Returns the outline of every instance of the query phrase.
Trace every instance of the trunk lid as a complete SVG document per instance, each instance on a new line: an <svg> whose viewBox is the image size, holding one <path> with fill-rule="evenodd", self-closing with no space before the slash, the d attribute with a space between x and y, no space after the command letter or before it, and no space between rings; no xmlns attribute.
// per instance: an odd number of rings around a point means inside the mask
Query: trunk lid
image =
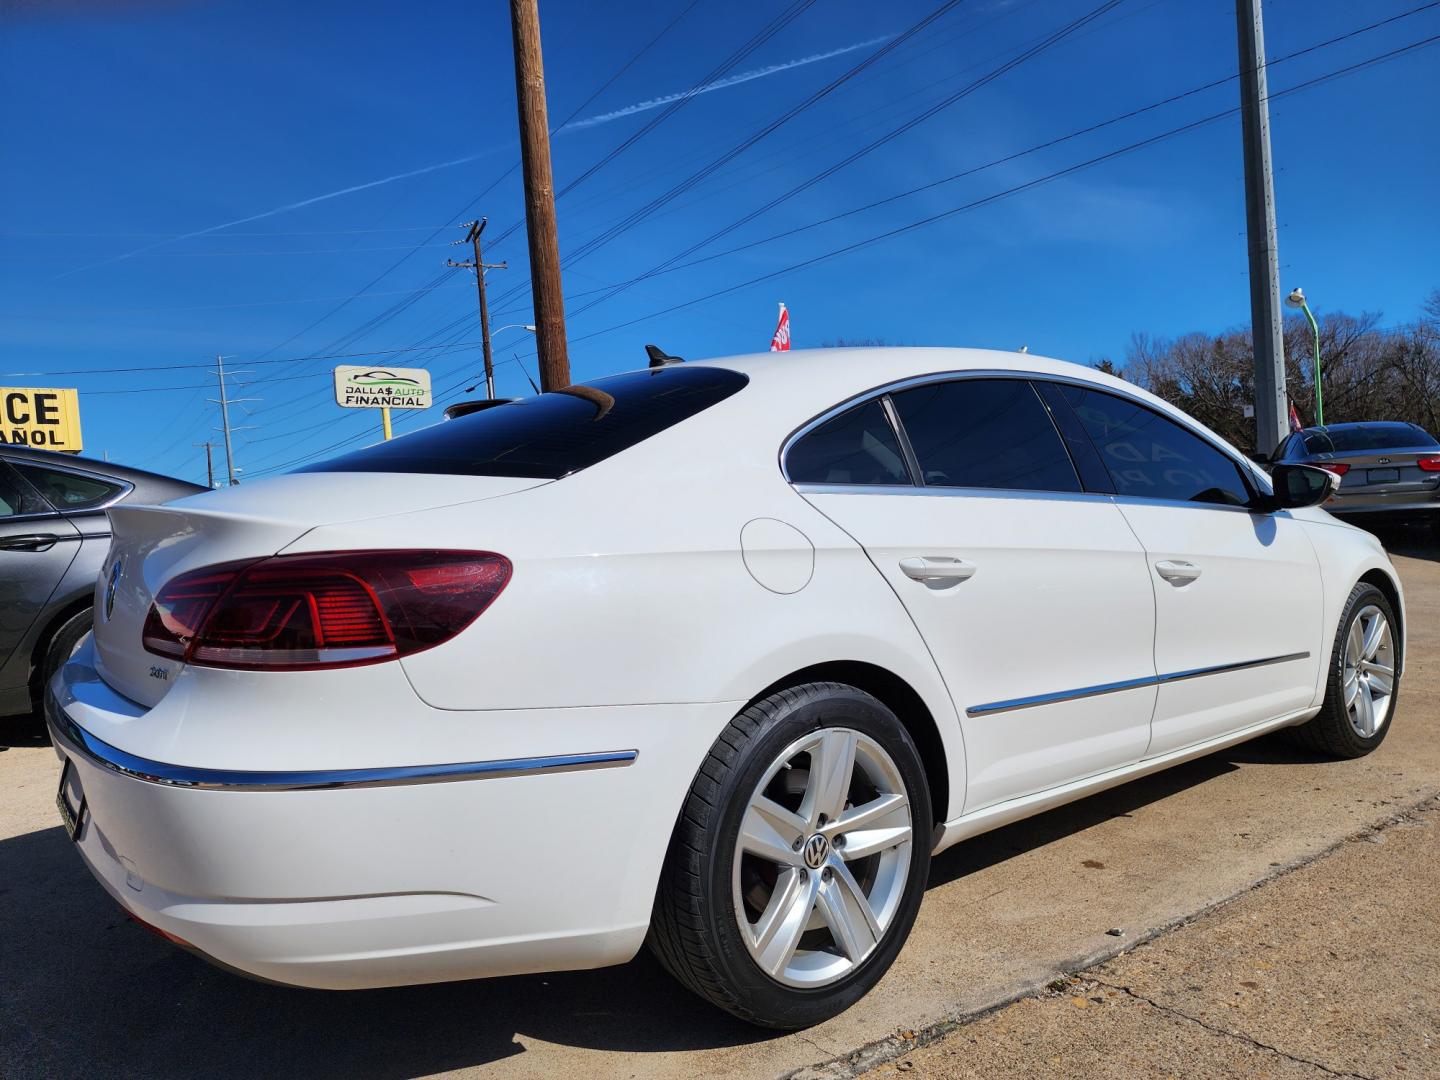
<svg viewBox="0 0 1440 1080"><path fill-rule="evenodd" d="M326 473L286 475L195 496L161 506L119 504L109 509L113 542L96 585L94 636L99 675L116 691L148 708L163 699L184 664L145 650L141 634L155 594L166 582L181 573L224 562L263 558L277 553L316 527L499 497L551 482L534 478Z"/></svg>
<svg viewBox="0 0 1440 1080"><path fill-rule="evenodd" d="M1385 492L1396 494L1417 493L1440 485L1440 473L1423 471L1417 463L1419 459L1440 457L1440 448L1432 447L1425 448L1388 448L1380 450L1316 455L1314 463L1342 463L1350 466L1340 483L1340 494L1373 493Z"/></svg>

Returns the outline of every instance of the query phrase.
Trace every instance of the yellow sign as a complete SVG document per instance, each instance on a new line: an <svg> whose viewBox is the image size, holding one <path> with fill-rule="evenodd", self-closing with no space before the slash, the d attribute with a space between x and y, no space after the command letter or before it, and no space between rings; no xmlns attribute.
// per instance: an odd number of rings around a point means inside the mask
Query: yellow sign
<svg viewBox="0 0 1440 1080"><path fill-rule="evenodd" d="M79 451L83 448L78 405L77 389L27 388L0 388L0 444L23 445L52 450Z"/></svg>

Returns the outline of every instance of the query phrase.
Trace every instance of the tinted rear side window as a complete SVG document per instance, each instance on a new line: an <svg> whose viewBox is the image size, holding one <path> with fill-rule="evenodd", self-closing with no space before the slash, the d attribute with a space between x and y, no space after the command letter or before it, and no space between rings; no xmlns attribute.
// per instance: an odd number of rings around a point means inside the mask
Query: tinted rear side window
<svg viewBox="0 0 1440 1080"><path fill-rule="evenodd" d="M1078 492L1081 488L1067 451L1041 400L1027 381L997 379L965 379L925 385L891 395L927 486L940 486Z"/></svg>
<svg viewBox="0 0 1440 1080"><path fill-rule="evenodd" d="M1067 386L1063 392L1087 431L1111 475L1118 495L1228 505L1245 505L1251 497L1237 465L1216 447L1169 419L1140 404L1112 394Z"/></svg>
<svg viewBox="0 0 1440 1080"><path fill-rule="evenodd" d="M302 472L348 471L506 476L557 479L619 453L733 395L749 382L746 375L720 368L676 366L623 374L448 420L406 436L298 470Z"/></svg>
<svg viewBox="0 0 1440 1080"><path fill-rule="evenodd" d="M64 511L81 511L97 507L107 502L125 490L125 486L97 478L36 465L16 463L17 470L31 482L55 508Z"/></svg>
<svg viewBox="0 0 1440 1080"><path fill-rule="evenodd" d="M1437 440L1422 429L1409 424L1390 423L1386 424L1368 424L1354 427L1304 433L1306 449L1311 453L1349 453L1403 447L1428 447L1437 445Z"/></svg>
<svg viewBox="0 0 1440 1080"><path fill-rule="evenodd" d="M901 450L879 400L871 400L826 421L795 443L785 460L788 478L795 483L870 485L907 485L911 483Z"/></svg>

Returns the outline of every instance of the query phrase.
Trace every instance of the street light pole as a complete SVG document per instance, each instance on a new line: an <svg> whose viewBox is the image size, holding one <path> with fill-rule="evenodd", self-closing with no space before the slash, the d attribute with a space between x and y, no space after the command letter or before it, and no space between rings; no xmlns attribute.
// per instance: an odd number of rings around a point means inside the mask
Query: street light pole
<svg viewBox="0 0 1440 1080"><path fill-rule="evenodd" d="M1309 306L1302 289L1297 287L1288 296L1286 300L1287 305L1303 310L1312 328L1314 347L1312 370L1315 393L1317 426L1324 426L1320 340L1320 334L1317 322Z"/></svg>

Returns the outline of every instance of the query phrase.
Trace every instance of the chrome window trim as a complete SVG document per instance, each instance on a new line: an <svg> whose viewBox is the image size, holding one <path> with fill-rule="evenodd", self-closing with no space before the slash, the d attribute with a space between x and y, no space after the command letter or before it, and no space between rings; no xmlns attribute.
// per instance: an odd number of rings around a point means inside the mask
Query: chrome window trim
<svg viewBox="0 0 1440 1080"><path fill-rule="evenodd" d="M916 375L864 390L823 412L795 429L782 443L778 457L781 474L787 482L794 484L789 475L786 463L791 447L811 431L835 416L872 399L930 383L979 378L1003 378L1071 385L1110 394L1156 413L1177 424L1234 463L1263 496L1266 492L1270 480L1258 466L1216 442L1184 413L1173 415L1155 408L1152 404L1124 391L1093 380L1054 373L1013 369L967 369ZM1219 504L1197 504L1173 500L1147 499L1140 496L1128 496L1143 502L1214 508ZM924 487L917 482L912 489L896 484L900 491L913 495ZM1030 489L965 489L991 491L1028 490ZM812 485L830 487L835 485Z"/></svg>
<svg viewBox="0 0 1440 1080"><path fill-rule="evenodd" d="M832 484L806 482L793 485L798 493L809 495L897 495L902 496L988 498L1060 501L1108 501L1114 497L1106 493L1094 492L1055 491L1034 489L953 487L929 486Z"/></svg>
<svg viewBox="0 0 1440 1080"><path fill-rule="evenodd" d="M966 710L966 717L977 717L1076 700L1138 688L1158 686L1195 678L1257 668L1310 658L1310 651L1295 653L1255 660L1243 661L1102 684L1081 688L969 706Z"/></svg>
<svg viewBox="0 0 1440 1080"><path fill-rule="evenodd" d="M47 717L53 739L70 754L112 772L142 782L183 789L270 792L373 788L490 779L614 768L632 765L639 756L636 750L614 751L428 765L316 771L240 771L179 766L132 755L105 742L76 725L53 700L47 701Z"/></svg>

